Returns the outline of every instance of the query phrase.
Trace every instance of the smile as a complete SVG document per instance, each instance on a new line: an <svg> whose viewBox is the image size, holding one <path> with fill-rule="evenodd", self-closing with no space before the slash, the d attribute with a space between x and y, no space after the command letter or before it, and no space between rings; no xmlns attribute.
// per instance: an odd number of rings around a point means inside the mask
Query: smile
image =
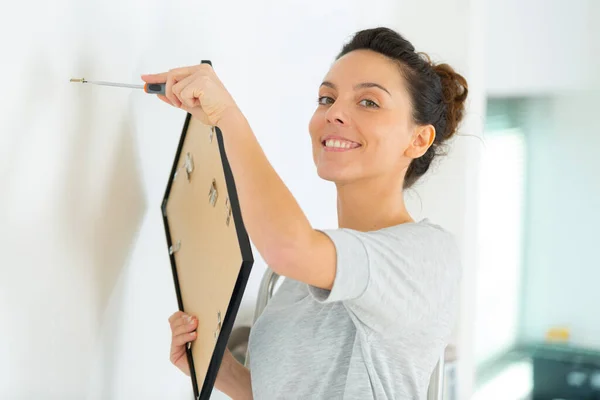
<svg viewBox="0 0 600 400"><path fill-rule="evenodd" d="M355 149L362 146L358 143L341 139L329 139L322 142L323 147L327 151L336 151L338 152L343 151L347 151Z"/></svg>

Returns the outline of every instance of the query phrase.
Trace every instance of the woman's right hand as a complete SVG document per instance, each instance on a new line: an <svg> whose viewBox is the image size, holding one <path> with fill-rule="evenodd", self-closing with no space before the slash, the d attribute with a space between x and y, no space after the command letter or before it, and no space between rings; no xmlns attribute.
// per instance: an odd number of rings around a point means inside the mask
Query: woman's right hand
<svg viewBox="0 0 600 400"><path fill-rule="evenodd" d="M187 343L191 342L196 339L197 335L196 330L198 326L198 319L180 311L178 311L172 315L169 319L170 326L172 334L170 354L170 361L185 374L189 376L190 374L190 370L187 358L186 351Z"/></svg>

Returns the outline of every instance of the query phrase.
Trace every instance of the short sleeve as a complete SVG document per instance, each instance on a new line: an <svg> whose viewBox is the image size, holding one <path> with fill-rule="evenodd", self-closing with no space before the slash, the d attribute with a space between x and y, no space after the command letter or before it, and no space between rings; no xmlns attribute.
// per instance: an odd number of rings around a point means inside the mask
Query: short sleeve
<svg viewBox="0 0 600 400"><path fill-rule="evenodd" d="M452 236L446 232L429 225L414 224L401 225L372 232L363 232L347 229L323 230L336 246L336 274L331 291L309 286L309 291L315 300L321 303L343 302L347 309L363 324L375 331L382 331L391 328L413 327L433 317L457 297L460 274L460 263L457 248Z"/></svg>

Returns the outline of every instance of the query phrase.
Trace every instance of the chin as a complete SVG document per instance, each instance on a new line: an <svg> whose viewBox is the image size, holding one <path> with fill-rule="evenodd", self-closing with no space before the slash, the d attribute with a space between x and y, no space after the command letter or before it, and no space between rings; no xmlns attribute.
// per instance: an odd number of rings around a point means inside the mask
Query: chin
<svg viewBox="0 0 600 400"><path fill-rule="evenodd" d="M345 184L350 182L354 180L349 174L342 171L338 169L326 168L317 168L317 172L319 177L324 180L338 184Z"/></svg>
<svg viewBox="0 0 600 400"><path fill-rule="evenodd" d="M326 174L318 173L318 176L322 179L326 181L335 182L337 181L336 177L331 175L332 174Z"/></svg>

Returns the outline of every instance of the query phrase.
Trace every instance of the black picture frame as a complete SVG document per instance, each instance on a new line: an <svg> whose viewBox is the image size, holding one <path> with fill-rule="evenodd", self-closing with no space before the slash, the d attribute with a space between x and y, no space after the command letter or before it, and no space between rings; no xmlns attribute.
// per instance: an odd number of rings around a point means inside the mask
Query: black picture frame
<svg viewBox="0 0 600 400"><path fill-rule="evenodd" d="M214 127L215 136L217 140L231 208L231 216L235 225L239 247L242 257L242 261L231 299L227 308L206 375L203 382L199 382L196 376L195 364L190 347L186 349L195 400L202 400L209 399L213 389L218 371L237 315L254 261L249 238L244 226L234 179L226 154L224 144L222 132L218 127ZM181 163L182 153L192 115L188 113L185 120L161 207L163 221L168 249L172 248L175 239L171 236L169 219L167 213L167 206L178 167ZM182 296L175 255L170 252L170 262L179 310L185 312L186 301ZM202 168L202 160L194 160L195 168ZM213 65L207 60L201 62Z"/></svg>

